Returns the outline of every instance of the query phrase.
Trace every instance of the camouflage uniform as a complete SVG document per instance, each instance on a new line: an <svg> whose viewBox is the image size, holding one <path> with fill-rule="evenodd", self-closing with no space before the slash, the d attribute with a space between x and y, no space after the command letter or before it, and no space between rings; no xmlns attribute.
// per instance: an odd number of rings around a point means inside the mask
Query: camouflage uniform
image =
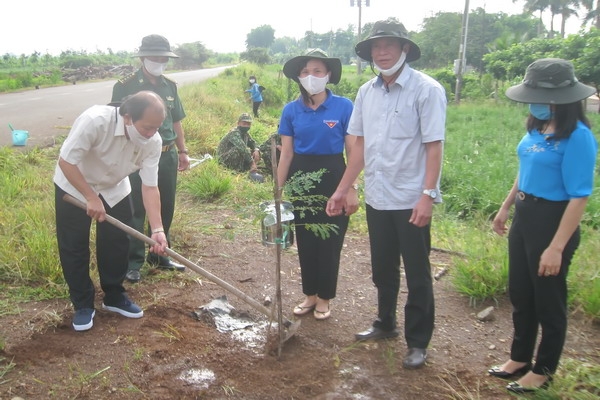
<svg viewBox="0 0 600 400"><path fill-rule="evenodd" d="M247 133L241 133L237 126L229 132L220 142L217 151L217 157L220 164L230 169L241 172L245 172L250 170L253 160L251 154L257 148L255 140Z"/></svg>
<svg viewBox="0 0 600 400"><path fill-rule="evenodd" d="M264 170L270 175L272 175L272 170L271 147L271 139L275 138L276 145L281 145L281 136L277 133L273 133L267 140L260 145L259 150L261 154L261 158L264 163ZM279 161L280 154L280 150L276 150L277 162Z"/></svg>

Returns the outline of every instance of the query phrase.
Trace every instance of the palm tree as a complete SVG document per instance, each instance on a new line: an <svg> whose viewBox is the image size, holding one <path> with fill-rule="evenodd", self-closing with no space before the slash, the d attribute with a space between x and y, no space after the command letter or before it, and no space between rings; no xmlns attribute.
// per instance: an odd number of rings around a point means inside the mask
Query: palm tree
<svg viewBox="0 0 600 400"><path fill-rule="evenodd" d="M532 14L539 11L539 19L538 32L538 36L542 36L544 28L543 19L543 13L546 9L550 7L551 0L526 0L523 9L524 13L530 13ZM516 3L517 0L513 0L513 3Z"/></svg>
<svg viewBox="0 0 600 400"><path fill-rule="evenodd" d="M581 5L588 11L584 18L584 23L592 22L596 28L600 29L600 0L580 0Z"/></svg>
<svg viewBox="0 0 600 400"><path fill-rule="evenodd" d="M567 19L572 16L578 16L576 9L580 6L580 0L550 0L550 9L552 13L551 24L550 37L553 37L554 29L553 25L554 15L561 15L561 25L560 34L564 39L565 33L565 27Z"/></svg>

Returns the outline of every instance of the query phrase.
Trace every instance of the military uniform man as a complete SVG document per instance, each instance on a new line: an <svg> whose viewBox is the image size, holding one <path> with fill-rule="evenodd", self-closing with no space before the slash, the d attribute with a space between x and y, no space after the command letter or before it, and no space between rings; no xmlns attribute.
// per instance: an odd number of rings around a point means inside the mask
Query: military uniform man
<svg viewBox="0 0 600 400"><path fill-rule="evenodd" d="M276 159L278 164L281 151L281 136L277 133L272 133L266 141L258 147L264 164L264 170L270 175L272 175L271 139L275 139L276 151Z"/></svg>
<svg viewBox="0 0 600 400"><path fill-rule="evenodd" d="M258 173L257 163L260 159L260 152L255 141L248 133L252 122L252 117L247 113L243 113L239 116L237 126L222 138L217 149L217 159L220 164L230 169L241 172L250 171L249 176L253 181L264 182L264 177Z"/></svg>
<svg viewBox="0 0 600 400"><path fill-rule="evenodd" d="M162 36L154 34L143 38L141 46L135 56L140 57L142 64L139 70L115 83L112 95L112 102L120 102L125 97L143 90L153 91L163 99L167 108L167 116L159 130L162 141L162 151L159 163L158 178L163 226L167 240L174 213L177 177L177 171L186 170L189 166L188 152L185 146L185 139L181 121L186 116L178 94L176 82L162 75L170 58L179 58L176 54L171 51L169 41ZM142 188L140 176L137 172L129 176L132 189L131 196L134 212L132 226L143 234L146 223L146 215L142 199ZM145 243L132 237L130 246L128 271L126 277L129 282L138 282L140 278L140 271L145 259ZM152 253L148 253L148 263L164 269L175 269L181 271L185 270L184 266L175 262L164 256L158 256Z"/></svg>

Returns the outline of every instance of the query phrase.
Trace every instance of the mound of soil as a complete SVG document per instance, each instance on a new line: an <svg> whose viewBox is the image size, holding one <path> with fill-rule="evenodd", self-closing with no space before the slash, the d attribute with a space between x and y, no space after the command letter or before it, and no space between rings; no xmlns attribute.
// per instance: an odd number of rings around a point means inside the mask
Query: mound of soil
<svg viewBox="0 0 600 400"><path fill-rule="evenodd" d="M15 365L0 380L0 399L34 399L63 398L92 399L329 399L444 399L453 398L510 399L504 388L506 382L487 376L486 369L507 359L512 331L510 305L506 300L470 307L468 299L456 293L451 287L452 259L444 252L435 251L432 255L434 275L446 267L449 272L435 282L436 326L426 366L419 370L406 370L401 367L406 347L403 337L388 341L356 343L353 334L368 327L376 314L376 294L371 281L368 236L348 232L340 272L337 298L331 302L332 318L319 322L310 315L304 316L295 334L278 349L277 330L258 329L259 337L254 339L218 330L213 319L197 311L203 306L224 294L235 309L235 315L244 314L256 327L269 321L264 314L192 270L182 273L144 269L141 283L127 286L130 297L145 309L144 318L133 320L101 310L102 293L97 294L95 326L88 332L75 332L71 326L72 309L67 299L16 304L19 314L0 316L1 336L5 349L0 352L0 366ZM174 242L181 244L179 254L262 303L266 298L275 299L275 249L261 245L259 229L238 226L233 212L218 208L204 212L200 223L214 228L188 238L174 229ZM572 317L564 357L598 361L600 338L597 327ZM281 268L283 315L294 320L291 310L302 298L297 255L292 247L282 253ZM482 322L475 317L478 312L491 305L496 307L492 321ZM398 309L401 315L406 295L404 284Z"/></svg>

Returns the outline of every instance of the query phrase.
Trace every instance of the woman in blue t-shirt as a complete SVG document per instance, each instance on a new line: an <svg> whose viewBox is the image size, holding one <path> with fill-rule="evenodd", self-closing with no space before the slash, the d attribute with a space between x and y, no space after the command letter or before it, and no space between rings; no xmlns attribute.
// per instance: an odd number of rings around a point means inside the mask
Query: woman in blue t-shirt
<svg viewBox="0 0 600 400"><path fill-rule="evenodd" d="M521 378L507 385L507 390L517 393L531 392L548 387L557 368L564 344L567 330L567 276L569 267L580 240L579 225L593 187L597 144L584 111L582 100L594 94L596 90L577 81L572 63L563 59L548 58L538 60L529 65L522 83L506 90L506 96L515 101L529 104L530 114L526 124L527 132L517 147L519 162L519 172L514 184L493 221L493 230L501 236L507 232L506 224L511 206L515 205L514 217L509 232L509 294L513 309L512 313L514 330L509 361L488 370L490 375L506 379L516 377ZM532 364L538 332L541 326L541 335L534 364Z"/></svg>
<svg viewBox="0 0 600 400"><path fill-rule="evenodd" d="M258 118L259 116L258 110L263 101L261 86L257 82L256 77L253 75L249 77L249 84L250 88L244 91L250 93L250 99L253 104L253 114L255 118Z"/></svg>
<svg viewBox="0 0 600 400"><path fill-rule="evenodd" d="M349 99L335 95L325 87L327 83L337 84L341 76L341 61L337 58L329 58L325 52L319 49L312 49L302 56L294 57L285 63L283 71L286 76L298 83L301 96L296 100L284 105L278 131L281 137L282 148L277 173L280 186L297 172L313 172L325 170L319 182L307 193L302 193L294 200L296 235L303 291L307 298L292 311L298 316L312 312L316 320L325 320L331 316L329 301L336 296L336 290L341 251L350 215L358 209L357 185L348 195L345 215L330 217L325 213L325 203L316 206L319 210L300 212L301 208L309 206L305 196L319 195L326 199L332 195L345 171L344 149L349 154L353 142L346 133L353 106ZM306 228L306 224L335 224L338 232L329 232L329 238L323 238Z"/></svg>

